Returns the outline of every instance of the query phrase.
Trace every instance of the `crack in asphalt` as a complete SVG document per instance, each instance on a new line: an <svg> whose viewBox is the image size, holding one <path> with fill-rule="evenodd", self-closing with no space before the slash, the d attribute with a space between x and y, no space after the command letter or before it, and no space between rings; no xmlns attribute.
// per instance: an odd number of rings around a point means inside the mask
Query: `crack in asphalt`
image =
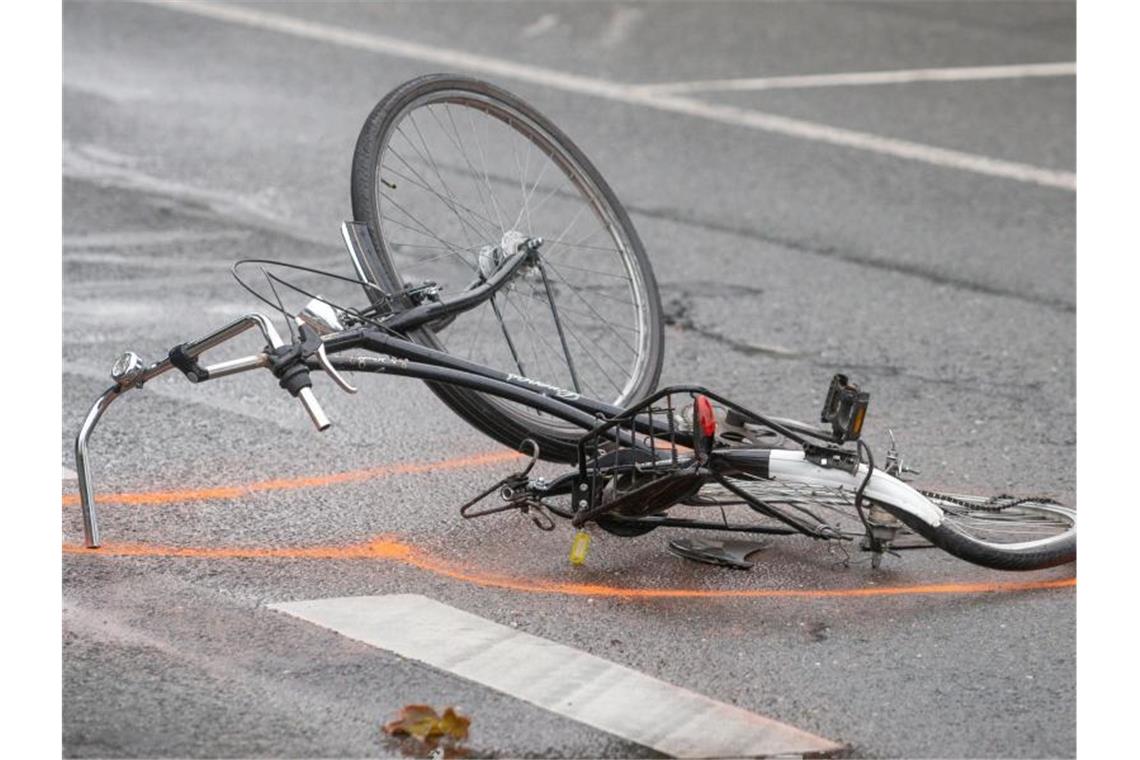
<svg viewBox="0 0 1140 760"><path fill-rule="evenodd" d="M959 390L994 395L1017 401L1024 401L1027 393L1041 392L1046 385L1040 380L1021 382L993 381L975 377L960 378L945 376L932 376L910 371L901 366L893 364L863 364L829 360L818 356L817 352L802 352L770 346L759 346L738 340L698 322L694 316L693 296L698 295L718 295L743 291L758 297L763 291L757 288L702 281L697 287L680 289L680 293L663 304L662 317L665 324L712 341L736 353L749 357L760 356L784 360L805 360L812 365L832 369L838 366L849 372L859 370L876 373L890 377L902 377L926 383L948 386Z"/></svg>
<svg viewBox="0 0 1140 760"><path fill-rule="evenodd" d="M760 346L736 339L707 327L703 326L696 322L691 313L691 291L683 290L680 297L675 297L663 305L662 318L665 325L678 328L686 332L691 332L725 347L734 352L748 357L761 356L779 359L796 359L810 357L810 353L797 352L776 347ZM724 293L733 290L733 286L722 286ZM762 292L751 288L743 288L749 291Z"/></svg>
<svg viewBox="0 0 1140 760"><path fill-rule="evenodd" d="M804 241L764 232L742 225L735 225L695 216L676 209L645 207L626 204L626 208L633 213L648 217L773 245L791 251L836 259L855 265L918 278L930 283L984 295L1009 298L1041 306L1063 313L1075 313L1076 305L1063 299L1023 292L944 273L916 264L875 258L831 245L815 245Z"/></svg>

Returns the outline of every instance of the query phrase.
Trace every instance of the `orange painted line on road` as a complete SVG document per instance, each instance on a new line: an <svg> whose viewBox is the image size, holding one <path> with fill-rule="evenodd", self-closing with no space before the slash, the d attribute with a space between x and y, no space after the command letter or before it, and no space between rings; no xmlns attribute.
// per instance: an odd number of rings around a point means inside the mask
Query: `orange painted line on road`
<svg viewBox="0 0 1140 760"><path fill-rule="evenodd" d="M224 486L200 489L98 494L98 502L134 505L152 505L194 501L236 499L252 493L310 488L364 481L392 476L469 468L510 461L521 457L517 452L501 451L433 462L387 465L374 468L315 476L268 480L233 486ZM66 494L62 500L63 507L79 504L79 494Z"/></svg>
<svg viewBox="0 0 1140 760"><path fill-rule="evenodd" d="M94 551L77 544L64 544L64 553L95 557L165 557L205 559L257 559L370 560L393 561L441 576L485 587L506 589L523 592L580 596L648 599L665 598L796 598L808 599L1015 592L1076 587L1076 577L1019 581L963 582L894 586L823 589L723 589L633 588L600 584L512 577L496 573L461 567L452 562L432 556L392 536L382 536L360 544L306 547L184 547L144 544L107 544Z"/></svg>

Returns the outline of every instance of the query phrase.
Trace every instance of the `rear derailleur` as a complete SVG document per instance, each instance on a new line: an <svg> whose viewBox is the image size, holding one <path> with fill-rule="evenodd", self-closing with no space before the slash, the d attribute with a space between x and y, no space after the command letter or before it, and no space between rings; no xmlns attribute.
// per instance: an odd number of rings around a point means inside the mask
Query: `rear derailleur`
<svg viewBox="0 0 1140 760"><path fill-rule="evenodd" d="M461 516L466 519L470 519L512 510L519 510L522 514L529 515L535 526L544 531L554 531L555 524L546 506L542 504L539 493L544 490L545 483L540 479L531 481L529 474L539 457L539 446L534 440L527 438L520 446L520 451L529 455L531 459L523 469L500 480L461 506L459 510ZM504 504L476 510L472 508L496 492Z"/></svg>

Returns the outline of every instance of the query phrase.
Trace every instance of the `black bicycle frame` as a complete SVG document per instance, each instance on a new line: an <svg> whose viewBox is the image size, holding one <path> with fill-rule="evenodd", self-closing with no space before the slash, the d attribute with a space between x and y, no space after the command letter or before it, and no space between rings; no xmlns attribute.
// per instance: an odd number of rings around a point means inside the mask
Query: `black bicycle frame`
<svg viewBox="0 0 1140 760"><path fill-rule="evenodd" d="M791 420L770 418L757 414L699 386L672 386L624 408L518 374L496 370L411 341L405 333L439 324L492 298L529 261L541 267L536 246L507 255L495 271L456 295L415 300L385 274L393 270L380 266L381 254L372 243L366 225L347 221L341 229L354 263L374 307L388 307L386 315L358 313L360 320L371 324L327 334L319 343L333 370L382 373L419 379L431 383L462 387L522 404L581 428L585 434L604 434L619 445L645 447L645 440L668 434L680 446L693 447L693 433L676 429L675 421L637 414L638 407L671 392L702 394L736 412L745 420L767 428L808 448L816 446L805 437L823 440L826 446L837 442L828 431ZM104 410L122 393L174 368L196 383L272 365L271 352L301 347L284 344L267 318L252 313L200 339L174 347L165 358L122 379L98 397L76 438L76 456L87 546L99 545L98 526L86 453L87 441ZM271 345L260 354L204 367L197 363L198 355L239 335L256 326ZM329 424L308 387L302 388L299 397L320 430ZM317 354L304 360L309 370L324 369ZM367 351L373 356L342 355L355 349Z"/></svg>
<svg viewBox="0 0 1140 760"><path fill-rule="evenodd" d="M535 248L511 253L488 278L453 296L443 296L426 303L413 303L406 296L403 284L393 281L389 275L394 269L385 252L377 246L366 223L345 221L342 225L342 236L361 282L378 283L364 288L373 305L389 307L394 310L383 322L383 329L352 331L325 341L328 354L361 347L405 361L401 362L348 360L333 363L340 370L383 372L465 387L531 406L589 430L601 422L623 414L623 408L583 396L580 392L563 389L513 373L502 372L411 342L403 334L455 316L487 301L506 285L525 264L534 263L541 267L540 255ZM834 442L831 432L792 420L769 418L746 409L699 386L673 386L672 391L687 390L709 396L753 422L770 428L794 441L805 443L803 436ZM661 426L646 422L637 425L638 433L655 434L662 432ZM691 438L685 438L684 445L691 445Z"/></svg>

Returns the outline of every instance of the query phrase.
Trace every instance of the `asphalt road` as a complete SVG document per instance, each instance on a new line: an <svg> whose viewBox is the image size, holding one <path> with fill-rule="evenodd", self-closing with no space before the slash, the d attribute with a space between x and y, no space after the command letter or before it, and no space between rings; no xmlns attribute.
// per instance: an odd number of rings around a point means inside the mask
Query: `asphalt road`
<svg viewBox="0 0 1140 760"><path fill-rule="evenodd" d="M868 757L1072 756L1075 751L1075 592L1072 588L1009 592L813 598L700 596L725 589L847 589L1011 580L933 551L904 553L873 572L862 556L844 569L822 544L783 539L748 573L690 564L665 553L666 530L631 540L597 536L585 567L568 567L569 528L541 535L520 517L461 522L454 507L513 466L504 450L461 422L420 384L395 378L365 378L356 398L317 381L334 427L320 436L270 378L242 376L199 387L165 376L110 411L93 443L95 481L105 493L195 491L104 507L104 538L116 552L82 552L79 511L64 495L64 751L66 756L349 756L401 754L378 728L406 703L456 705L472 718L471 749L480 756L648 756L645 748L265 609L265 604L302 598L416 592L829 737ZM881 452L891 428L928 483L984 491L1046 492L1071 501L1075 490L1074 191L758 129L508 78L495 79L551 116L596 163L627 207L649 253L670 315L663 382L697 380L775 414L808 417L818 408L831 373L846 369L873 392L866 439ZM348 269L336 226L350 215L347 178L357 131L374 103L396 84L439 67L416 60L141 4L71 2L64 5L64 332L63 465L74 469L71 441L115 354L128 347L149 358L256 305L228 276L229 263L245 254ZM1074 61L1074 7L1070 3L499 3L256 4L256 10L623 84ZM1074 171L1074 80L1071 76L694 94L699 99L1061 172ZM685 599L557 591L560 582L623 589L692 589ZM379 539L403 549L388 558L351 556L351 547ZM271 480L291 482L233 496L200 491ZM1016 577L1016 581L1072 577L1071 567ZM333 473L371 471L336 483Z"/></svg>

